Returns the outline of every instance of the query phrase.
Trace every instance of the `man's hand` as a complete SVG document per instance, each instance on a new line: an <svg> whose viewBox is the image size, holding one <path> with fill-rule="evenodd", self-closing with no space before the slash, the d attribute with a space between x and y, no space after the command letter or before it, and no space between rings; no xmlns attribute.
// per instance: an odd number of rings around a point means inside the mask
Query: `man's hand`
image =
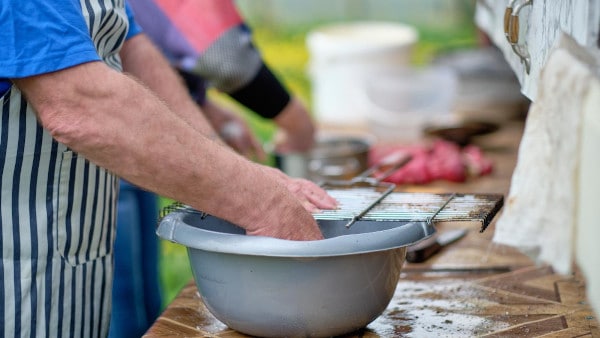
<svg viewBox="0 0 600 338"><path fill-rule="evenodd" d="M255 159L261 162L266 159L266 155L260 143L252 133L246 122L240 117L233 112L223 107L218 105L207 99L201 107L203 111L213 127L218 133L222 140L239 153L249 159Z"/></svg>
<svg viewBox="0 0 600 338"><path fill-rule="evenodd" d="M308 219L303 217L305 215L297 214L292 214L276 219L272 219L264 226L260 226L250 229L246 229L246 234L253 236L264 236L297 241L322 240L323 236L315 220L309 214Z"/></svg>
<svg viewBox="0 0 600 338"><path fill-rule="evenodd" d="M265 166L265 170L272 172L273 176L277 177L284 186L301 201L306 210L310 212L317 212L320 210L327 210L336 209L338 205L338 202L319 186L311 181L305 179L289 177L278 169Z"/></svg>

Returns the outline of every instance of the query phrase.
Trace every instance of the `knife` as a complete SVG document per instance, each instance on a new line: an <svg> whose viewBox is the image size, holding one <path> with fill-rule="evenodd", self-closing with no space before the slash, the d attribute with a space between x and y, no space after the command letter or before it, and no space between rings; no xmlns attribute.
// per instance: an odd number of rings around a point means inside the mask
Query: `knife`
<svg viewBox="0 0 600 338"><path fill-rule="evenodd" d="M430 237L422 241L408 247L406 256L406 260L411 263L420 263L425 261L444 247L460 239L466 235L468 229L454 229L456 230L451 230L440 233L436 233Z"/></svg>

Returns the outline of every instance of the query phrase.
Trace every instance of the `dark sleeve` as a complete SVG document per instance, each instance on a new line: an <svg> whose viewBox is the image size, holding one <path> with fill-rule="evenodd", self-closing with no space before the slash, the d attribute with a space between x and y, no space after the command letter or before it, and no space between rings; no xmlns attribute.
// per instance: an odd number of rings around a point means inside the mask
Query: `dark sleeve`
<svg viewBox="0 0 600 338"><path fill-rule="evenodd" d="M264 118L271 119L275 118L287 105L291 99L287 90L283 85L268 68L265 64L262 64L256 75L252 80L242 87L228 94L241 104L245 106Z"/></svg>
<svg viewBox="0 0 600 338"><path fill-rule="evenodd" d="M182 77L189 92L192 97L197 104L201 105L205 103L206 99L206 85L204 79L201 77L192 73L179 69L179 73Z"/></svg>

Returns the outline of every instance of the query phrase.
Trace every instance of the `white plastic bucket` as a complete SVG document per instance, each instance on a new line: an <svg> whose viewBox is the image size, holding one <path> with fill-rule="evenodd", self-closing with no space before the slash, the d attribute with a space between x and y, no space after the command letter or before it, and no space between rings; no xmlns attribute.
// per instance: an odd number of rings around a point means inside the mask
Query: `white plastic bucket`
<svg viewBox="0 0 600 338"><path fill-rule="evenodd" d="M368 75L398 66L407 66L411 60L412 48L418 39L418 33L412 26L394 22L366 21L327 25L309 32L306 42L310 57L309 72L311 80L313 111L318 122L327 125L352 126L364 126L367 120L365 108L364 81Z"/></svg>
<svg viewBox="0 0 600 338"><path fill-rule="evenodd" d="M423 129L434 125L441 126L455 123L457 118L453 112L453 107L456 95L458 79L456 73L448 67L436 66L419 68L408 67L391 69L383 73L375 74L367 79L365 88L366 104L365 108L368 112L368 123L369 129L381 142L410 143L417 141L421 138Z"/></svg>

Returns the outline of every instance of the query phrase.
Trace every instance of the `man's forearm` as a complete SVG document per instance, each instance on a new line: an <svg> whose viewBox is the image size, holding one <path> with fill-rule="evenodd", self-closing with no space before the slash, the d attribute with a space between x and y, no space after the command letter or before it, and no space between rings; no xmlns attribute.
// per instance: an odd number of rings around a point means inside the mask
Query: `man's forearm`
<svg viewBox="0 0 600 338"><path fill-rule="evenodd" d="M92 62L61 71L13 81L24 93L37 112L41 122L54 138L98 165L102 166L133 183L167 197L175 199L244 227L252 234L257 234L294 239L316 238L314 232L316 226L312 217L284 187L268 175L263 168L250 162L227 148L210 140L175 113L149 90L130 78L112 70L101 62Z"/></svg>

